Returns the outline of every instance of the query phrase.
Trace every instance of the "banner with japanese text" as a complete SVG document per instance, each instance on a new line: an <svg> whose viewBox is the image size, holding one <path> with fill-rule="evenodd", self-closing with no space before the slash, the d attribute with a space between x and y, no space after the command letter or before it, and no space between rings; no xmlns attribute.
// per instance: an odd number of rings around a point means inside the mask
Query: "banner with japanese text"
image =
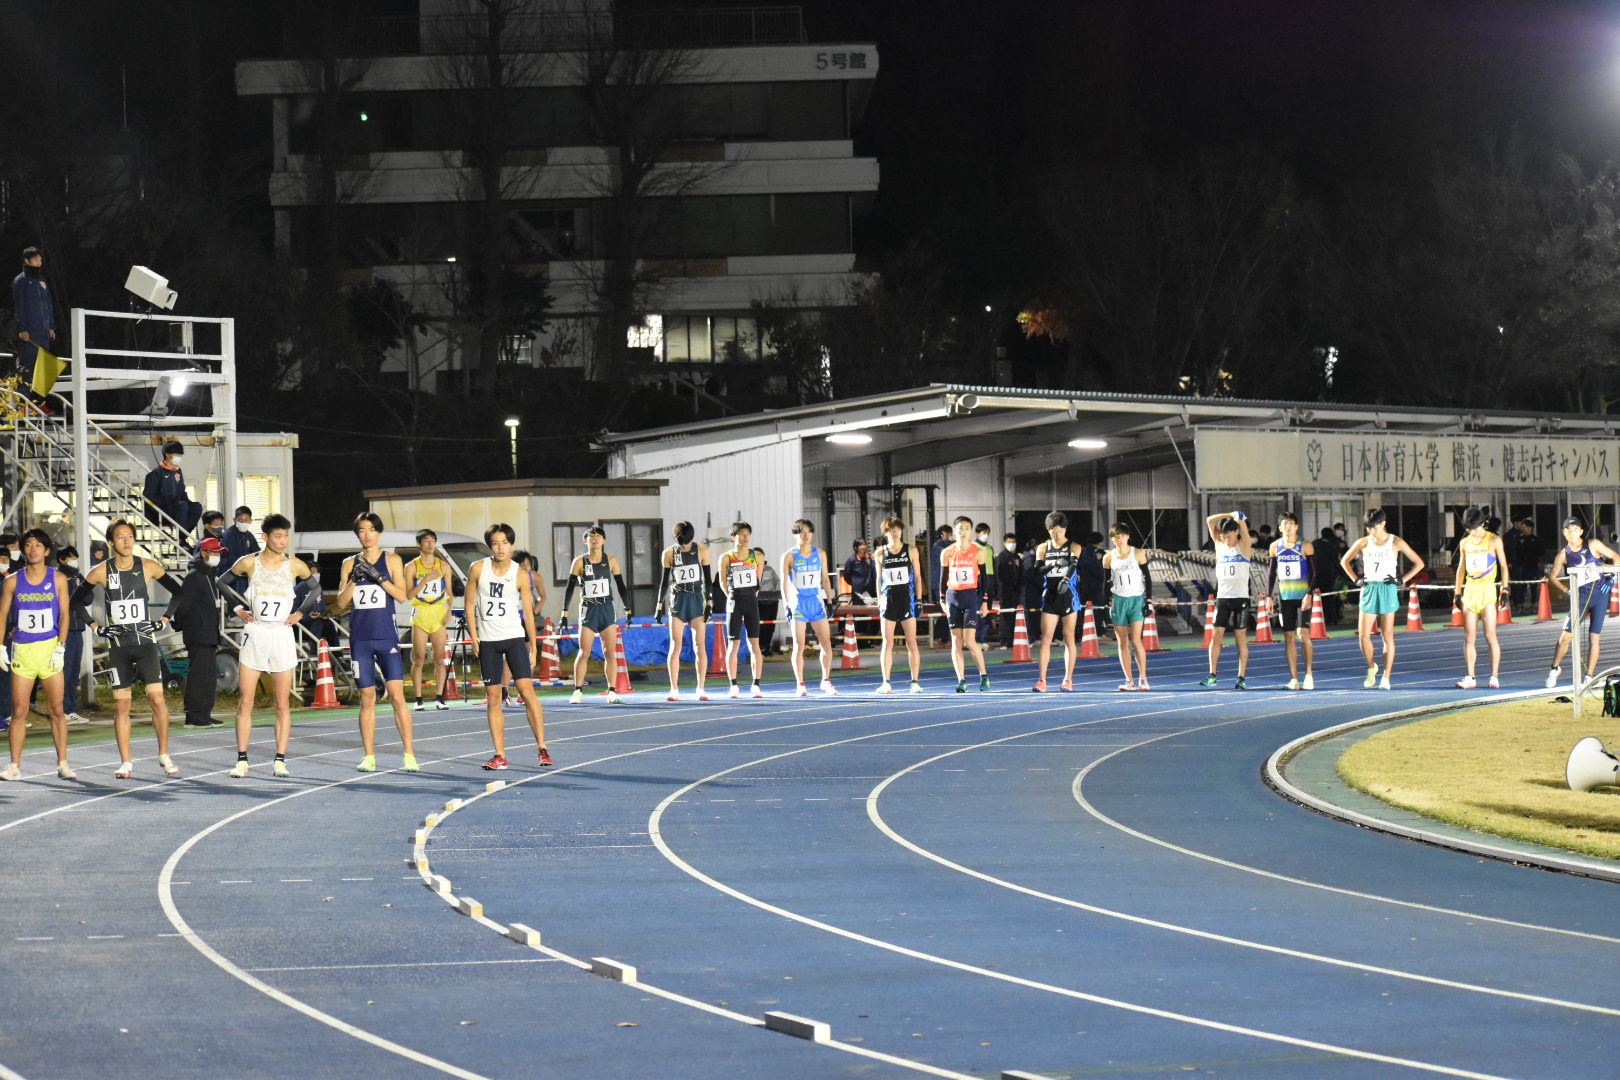
<svg viewBox="0 0 1620 1080"><path fill-rule="evenodd" d="M1612 487L1620 482L1620 438L1590 438L1456 434L1437 435L1385 432L1341 432L1298 430L1245 430L1198 428L1195 432L1197 482L1201 490L1358 490L1525 489Z"/></svg>

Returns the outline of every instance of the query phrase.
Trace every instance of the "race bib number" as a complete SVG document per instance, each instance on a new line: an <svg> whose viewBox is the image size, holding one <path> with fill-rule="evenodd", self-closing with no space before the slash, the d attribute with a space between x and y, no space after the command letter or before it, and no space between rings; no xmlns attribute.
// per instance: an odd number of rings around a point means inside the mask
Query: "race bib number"
<svg viewBox="0 0 1620 1080"><path fill-rule="evenodd" d="M814 590L820 588L822 581L822 573L820 569L800 570L794 574L794 583L797 588L803 590Z"/></svg>
<svg viewBox="0 0 1620 1080"><path fill-rule="evenodd" d="M605 599L609 597L609 583L606 579L592 578L584 581L583 596L587 599Z"/></svg>
<svg viewBox="0 0 1620 1080"><path fill-rule="evenodd" d="M909 585L911 579L911 571L909 566L901 566L885 567L881 571L881 583L884 588Z"/></svg>
<svg viewBox="0 0 1620 1080"><path fill-rule="evenodd" d="M287 616L287 610L290 606L290 602L283 598L271 598L267 597L257 599L255 606L255 619L272 623L284 622Z"/></svg>
<svg viewBox="0 0 1620 1080"><path fill-rule="evenodd" d="M423 584L417 598L425 602L435 601L444 595L445 589L445 583L443 577L427 579Z"/></svg>
<svg viewBox="0 0 1620 1080"><path fill-rule="evenodd" d="M146 620L146 601L140 597L131 599L113 600L109 603L110 618L113 623L123 625L132 625Z"/></svg>
<svg viewBox="0 0 1620 1080"><path fill-rule="evenodd" d="M506 600L489 599L484 602L482 614L485 618L495 620L506 619L508 612L508 606Z"/></svg>
<svg viewBox="0 0 1620 1080"><path fill-rule="evenodd" d="M949 568L949 581L951 585L961 587L972 587L976 582L976 568L972 566L952 565Z"/></svg>
<svg viewBox="0 0 1620 1080"><path fill-rule="evenodd" d="M354 594L354 607L358 610L377 610L385 607L387 595L381 585L374 583L365 583L356 586Z"/></svg>
<svg viewBox="0 0 1620 1080"><path fill-rule="evenodd" d="M1060 565L1052 565L1047 568L1046 577L1053 579L1060 579L1065 578L1068 574L1067 568Z"/></svg>
<svg viewBox="0 0 1620 1080"><path fill-rule="evenodd" d="M42 609L21 609L18 616L18 628L21 633L28 634L41 634L49 632L55 628L55 620L53 611Z"/></svg>
<svg viewBox="0 0 1620 1080"><path fill-rule="evenodd" d="M1239 580L1240 576L1246 574L1248 568L1245 563L1237 562L1224 562L1218 565L1218 573L1221 580L1225 582L1235 582Z"/></svg>
<svg viewBox="0 0 1620 1080"><path fill-rule="evenodd" d="M672 578L675 584L680 585L698 583L700 576L700 566L696 564L674 565Z"/></svg>
<svg viewBox="0 0 1620 1080"><path fill-rule="evenodd" d="M758 577L755 566L749 564L732 564L731 569L731 584L733 588L752 588L758 586Z"/></svg>
<svg viewBox="0 0 1620 1080"><path fill-rule="evenodd" d="M1482 552L1467 552L1465 561L1466 569L1469 574L1477 575L1486 572L1489 568L1489 554Z"/></svg>
<svg viewBox="0 0 1620 1080"><path fill-rule="evenodd" d="M1302 579L1302 564L1296 560L1277 561L1277 576L1280 581L1297 581Z"/></svg>

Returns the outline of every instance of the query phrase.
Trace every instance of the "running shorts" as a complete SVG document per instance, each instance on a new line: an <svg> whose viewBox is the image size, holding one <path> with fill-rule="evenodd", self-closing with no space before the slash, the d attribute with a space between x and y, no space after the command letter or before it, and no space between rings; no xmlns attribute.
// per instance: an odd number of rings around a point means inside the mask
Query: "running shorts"
<svg viewBox="0 0 1620 1080"><path fill-rule="evenodd" d="M293 626L257 621L246 624L244 641L239 654L239 661L241 665L263 673L277 673L294 669L298 660Z"/></svg>
<svg viewBox="0 0 1620 1080"><path fill-rule="evenodd" d="M1301 629L1300 618L1304 602L1303 599L1280 599L1278 607L1281 628L1285 633Z"/></svg>
<svg viewBox="0 0 1620 1080"><path fill-rule="evenodd" d="M898 623L917 617L917 606L914 593L909 586L892 588L885 591L881 618L890 622Z"/></svg>
<svg viewBox="0 0 1620 1080"><path fill-rule="evenodd" d="M530 661L527 641L522 637L491 641L479 641L479 661L482 680L487 687L499 686L506 681L508 668L514 682L532 678L533 672Z"/></svg>
<svg viewBox="0 0 1620 1080"><path fill-rule="evenodd" d="M147 685L161 685L163 668L156 644L150 641L142 641L132 644L114 644L109 653L109 670L112 688L116 690L132 688L137 681Z"/></svg>
<svg viewBox="0 0 1620 1080"><path fill-rule="evenodd" d="M612 603L604 603L581 608L579 615L579 625L599 634L616 623L615 611Z"/></svg>
<svg viewBox="0 0 1620 1080"><path fill-rule="evenodd" d="M761 630L761 618L757 598L749 602L733 597L727 619L727 630L731 641L740 640L740 633L745 630L750 644L759 641Z"/></svg>
<svg viewBox="0 0 1620 1080"><path fill-rule="evenodd" d="M1041 606L1041 612L1061 617L1073 614L1080 609L1071 588L1066 587L1048 592L1044 595Z"/></svg>
<svg viewBox="0 0 1620 1080"><path fill-rule="evenodd" d="M1589 623L1589 633L1594 634L1601 634L1608 613L1610 589L1605 578L1603 582L1587 584L1580 587L1576 615L1587 619ZM1571 618L1567 615L1563 625L1563 632L1569 634L1572 630Z"/></svg>
<svg viewBox="0 0 1620 1080"><path fill-rule="evenodd" d="M807 594L801 593L798 599L797 607L793 614L795 620L808 624L823 620L828 617L820 593Z"/></svg>
<svg viewBox="0 0 1620 1080"><path fill-rule="evenodd" d="M1485 581L1471 581L1465 582L1460 605L1463 610L1482 614L1493 611L1498 603L1497 583L1495 579Z"/></svg>
<svg viewBox="0 0 1620 1080"><path fill-rule="evenodd" d="M1368 582L1360 589L1359 610L1361 614L1379 615L1400 613L1401 607L1398 584L1385 582Z"/></svg>
<svg viewBox="0 0 1620 1080"><path fill-rule="evenodd" d="M704 618L704 600L701 592L676 592L671 594L670 616L684 622L692 622Z"/></svg>
<svg viewBox="0 0 1620 1080"><path fill-rule="evenodd" d="M1217 598L1214 627L1218 629L1237 631L1245 631L1247 627L1251 601L1247 598Z"/></svg>
<svg viewBox="0 0 1620 1080"><path fill-rule="evenodd" d="M1143 622L1145 618L1145 596L1122 596L1114 595L1109 610L1110 621L1117 626L1127 626L1131 624Z"/></svg>
<svg viewBox="0 0 1620 1080"><path fill-rule="evenodd" d="M57 646L65 644L56 638L51 638L39 641L14 644L11 662L11 670L13 674L32 679L47 679L62 672L62 666L54 661L54 654Z"/></svg>
<svg viewBox="0 0 1620 1080"><path fill-rule="evenodd" d="M449 603L437 603L426 605L415 605L412 626L432 635L445 627L449 614Z"/></svg>
<svg viewBox="0 0 1620 1080"><path fill-rule="evenodd" d="M979 620L980 594L977 588L949 591L946 608L948 625L951 629L972 629L977 628Z"/></svg>
<svg viewBox="0 0 1620 1080"><path fill-rule="evenodd" d="M382 682L404 681L403 658L396 641L351 641L351 648L356 684L360 689L376 687L377 668L382 670Z"/></svg>

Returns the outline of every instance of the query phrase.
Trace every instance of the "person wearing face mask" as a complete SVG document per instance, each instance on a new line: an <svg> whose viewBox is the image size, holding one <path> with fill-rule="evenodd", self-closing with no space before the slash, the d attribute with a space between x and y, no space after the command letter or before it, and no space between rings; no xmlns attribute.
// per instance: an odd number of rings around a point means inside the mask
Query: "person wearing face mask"
<svg viewBox="0 0 1620 1080"><path fill-rule="evenodd" d="M75 711L82 675L82 658L86 625L81 614L75 609L71 614L70 631L66 641L65 674L63 707L69 727L86 726L90 722ZM69 545L59 549L56 567L66 576L69 596L83 584L79 553L76 548Z"/></svg>
<svg viewBox="0 0 1620 1080"><path fill-rule="evenodd" d="M217 689L217 653L220 643L220 596L219 565L223 561L224 545L219 539L207 535L198 546L198 554L192 561L171 615L173 624L180 630L188 659L188 667L184 689L185 727L195 729L223 726L213 715Z"/></svg>
<svg viewBox="0 0 1620 1080"><path fill-rule="evenodd" d="M1024 584L1022 557L1018 551L1016 534L1008 532L1003 536L1003 550L997 554L995 562L995 580L998 586L1000 607L999 622L999 641L1002 648L1011 648L1013 644L1017 608L1021 605Z"/></svg>
<svg viewBox="0 0 1620 1080"><path fill-rule="evenodd" d="M189 535L197 526L202 510L201 505L190 499L181 467L184 448L179 441L169 441L163 447L163 459L145 478L143 495L146 505L145 516L154 524L163 524L165 515L179 526L177 540L186 547Z"/></svg>
<svg viewBox="0 0 1620 1080"><path fill-rule="evenodd" d="M23 387L30 387L38 349L54 350L57 336L53 300L44 272L42 254L38 248L30 246L22 251L22 270L12 281L12 307L18 323L18 369ZM28 396L45 411L42 398L29 389Z"/></svg>
<svg viewBox="0 0 1620 1080"><path fill-rule="evenodd" d="M238 506L234 511L232 524L223 527L221 538L225 551L221 566L221 572L226 574L241 558L260 551L260 544L255 535L253 513L248 506ZM239 591L246 588L246 581L234 584Z"/></svg>

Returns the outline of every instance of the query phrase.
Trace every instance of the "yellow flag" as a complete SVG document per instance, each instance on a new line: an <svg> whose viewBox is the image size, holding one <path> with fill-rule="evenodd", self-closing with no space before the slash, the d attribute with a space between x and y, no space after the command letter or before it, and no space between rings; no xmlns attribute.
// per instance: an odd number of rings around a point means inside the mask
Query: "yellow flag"
<svg viewBox="0 0 1620 1080"><path fill-rule="evenodd" d="M38 347L34 368L31 387L36 394L43 396L49 394L66 366L65 362L42 347Z"/></svg>

